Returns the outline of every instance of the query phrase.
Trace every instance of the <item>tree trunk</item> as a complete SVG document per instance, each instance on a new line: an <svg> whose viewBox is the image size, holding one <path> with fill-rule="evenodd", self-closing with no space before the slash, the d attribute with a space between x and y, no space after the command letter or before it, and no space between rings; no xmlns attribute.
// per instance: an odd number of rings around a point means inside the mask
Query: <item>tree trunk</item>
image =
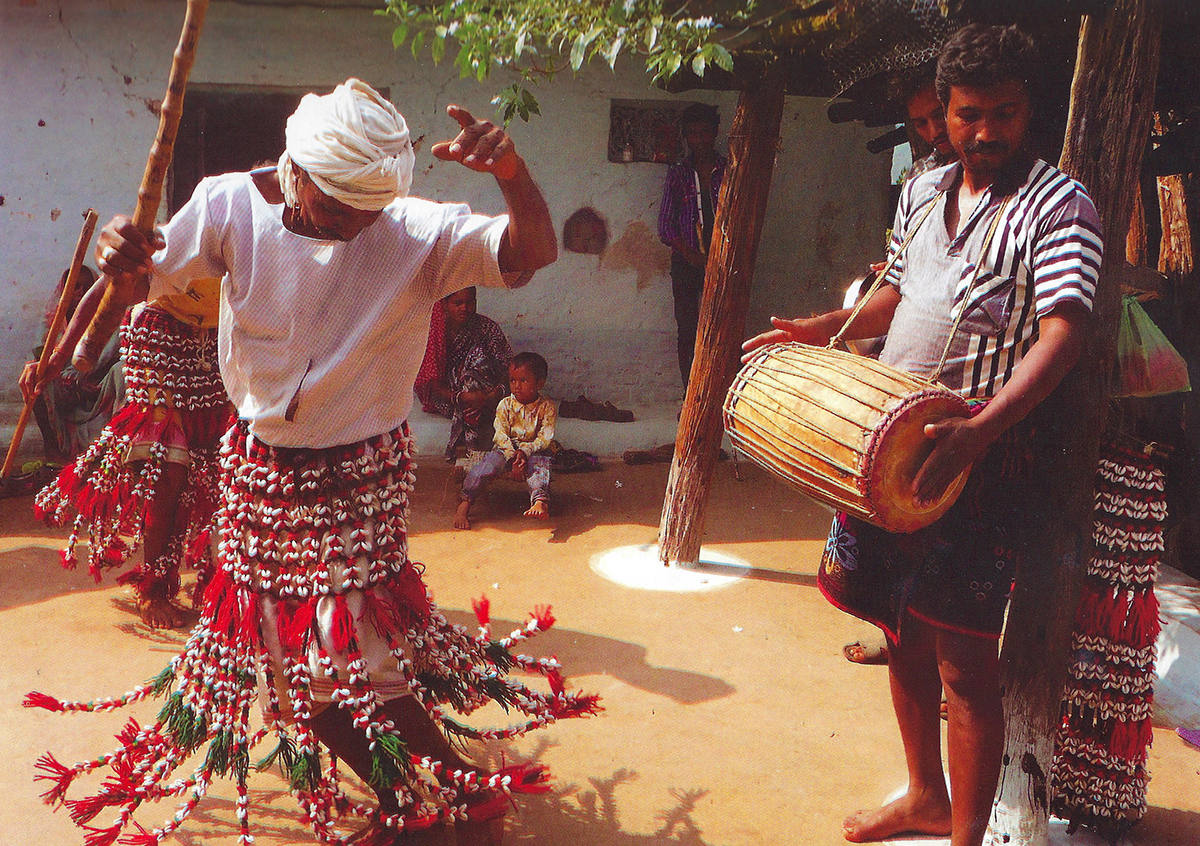
<svg viewBox="0 0 1200 846"><path fill-rule="evenodd" d="M1086 186L1099 212L1107 248L1095 301L1091 334L1080 365L1062 384L1060 397L1074 426L1062 467L1054 469L1055 505L1035 539L1030 558L1032 565L1019 571L1011 601L1001 657L1006 721L1006 746L999 790L986 841L991 846L1034 846L1047 843L1051 787L1049 779L1081 574L1091 547L1093 485L1100 438L1108 409L1120 303L1116 272L1124 265L1125 242L1150 124L1158 62L1162 12L1157 0L1118 0L1104 16L1084 16L1081 28L1066 139L1060 166Z"/></svg>
<svg viewBox="0 0 1200 846"><path fill-rule="evenodd" d="M782 118L784 87L777 67L772 68L752 87L741 92L731 128L729 162L715 216L714 237L709 251L694 360L683 406L660 526L660 555L663 563L695 563L699 557L708 490L722 441L722 404L738 362L756 257L771 182Z"/></svg>

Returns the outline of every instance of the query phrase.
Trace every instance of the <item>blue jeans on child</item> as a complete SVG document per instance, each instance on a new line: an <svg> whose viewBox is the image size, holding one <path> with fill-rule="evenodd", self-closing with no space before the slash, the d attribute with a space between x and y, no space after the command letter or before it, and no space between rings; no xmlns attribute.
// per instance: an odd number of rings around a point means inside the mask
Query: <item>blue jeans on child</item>
<svg viewBox="0 0 1200 846"><path fill-rule="evenodd" d="M471 502L489 484L492 479L510 470L511 463L501 450L492 450L486 454L472 467L467 471L462 488L462 499ZM548 501L548 495L551 473L552 456L536 454L528 457L525 468L525 479L530 491L531 503Z"/></svg>

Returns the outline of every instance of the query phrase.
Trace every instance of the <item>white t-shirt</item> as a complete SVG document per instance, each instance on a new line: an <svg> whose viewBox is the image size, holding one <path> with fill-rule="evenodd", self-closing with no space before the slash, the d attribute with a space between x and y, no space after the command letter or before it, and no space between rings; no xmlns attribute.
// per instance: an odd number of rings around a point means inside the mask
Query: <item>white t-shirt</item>
<svg viewBox="0 0 1200 846"><path fill-rule="evenodd" d="M474 215L467 206L409 198L392 202L377 220L348 242L318 240L291 233L282 223L283 204L268 204L246 172L203 179L189 201L163 229L167 246L156 255L150 299L172 290L181 292L196 277L222 277L218 334L221 373L229 396L255 437L273 446L321 448L351 443L392 430L405 421L412 403L412 386L424 354L433 304L443 296L471 285L505 286L497 255L509 218Z"/></svg>

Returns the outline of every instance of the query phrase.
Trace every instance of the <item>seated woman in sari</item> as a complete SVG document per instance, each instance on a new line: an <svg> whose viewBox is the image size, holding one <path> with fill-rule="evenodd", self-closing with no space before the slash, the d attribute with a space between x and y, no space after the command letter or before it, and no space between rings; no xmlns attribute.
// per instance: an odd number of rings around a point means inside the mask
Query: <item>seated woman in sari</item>
<svg viewBox="0 0 1200 846"><path fill-rule="evenodd" d="M477 313L475 287L449 294L435 305L425 354L414 388L425 411L451 418L450 436L445 453L447 461L454 461L462 452L491 450L495 407L508 391L508 362L513 352L503 332L495 322Z"/></svg>

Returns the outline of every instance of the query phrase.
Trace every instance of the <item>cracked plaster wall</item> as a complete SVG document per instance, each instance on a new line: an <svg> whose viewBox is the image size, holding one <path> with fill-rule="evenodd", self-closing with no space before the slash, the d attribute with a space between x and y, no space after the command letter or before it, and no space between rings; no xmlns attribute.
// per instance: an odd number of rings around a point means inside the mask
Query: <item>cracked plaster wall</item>
<svg viewBox="0 0 1200 846"><path fill-rule="evenodd" d="M10 430L20 408L15 378L41 333L41 317L58 275L70 258L86 207L96 207L102 223L117 212L130 213L157 121L152 107L162 98L182 15L182 3L128 0L0 0L0 196L0 425ZM609 99L671 97L649 86L640 66L630 60L612 73L601 67L539 87L542 116L510 130L545 192L557 227L580 206L590 205L606 218L612 235L608 254L601 257L566 253L520 292L481 291L480 310L503 324L516 349L538 349L551 363L550 396L571 398L580 393L626 406L676 402L683 395L675 361L668 255L653 236L665 166L646 163L616 164L606 161ZM363 9L264 6L213 0L191 79L194 84L300 89L331 86L353 75L389 89L420 144L413 192L433 199L465 201L486 214L504 210L495 182L433 160L427 149L454 129L443 109L452 101L490 117L489 96L504 83L502 74L483 85L459 79L447 60L440 68L392 50L387 23ZM882 252L888 160L865 153L867 131L856 125L830 125L822 101L789 97L756 277L748 329L759 330L771 314L804 314L838 304L843 285ZM737 100L731 92L684 94L722 107L722 144Z"/></svg>

